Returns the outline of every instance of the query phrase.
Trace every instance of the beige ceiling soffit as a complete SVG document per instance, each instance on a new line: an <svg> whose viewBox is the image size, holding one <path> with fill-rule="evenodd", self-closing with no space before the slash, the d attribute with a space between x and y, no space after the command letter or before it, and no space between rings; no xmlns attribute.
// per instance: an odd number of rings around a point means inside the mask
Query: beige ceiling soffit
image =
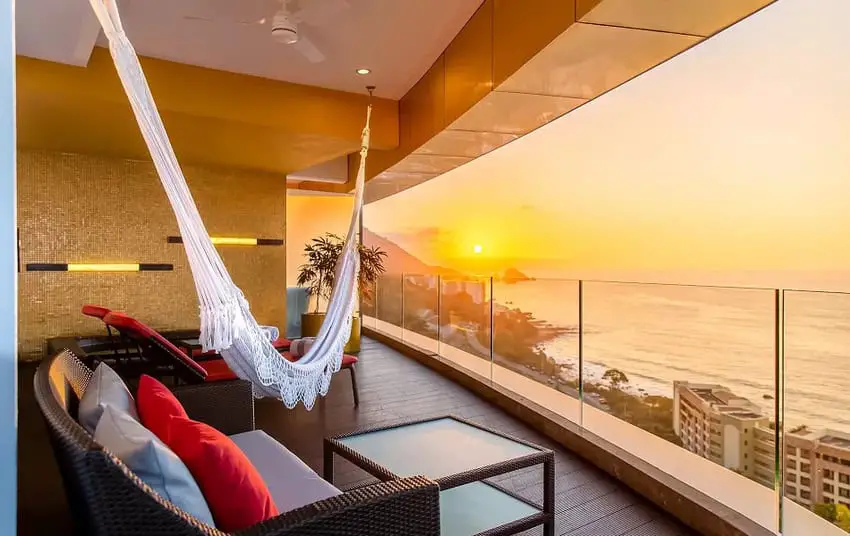
<svg viewBox="0 0 850 536"><path fill-rule="evenodd" d="M287 195L292 196L303 196L340 197L351 197L352 193L327 192L315 190L309 190L294 188L287 184Z"/></svg>
<svg viewBox="0 0 850 536"><path fill-rule="evenodd" d="M575 22L574 2L562 0L485 0L454 39L421 78L399 102L399 147L390 151L376 151L370 155L369 179L390 168L461 117L551 41ZM356 168L357 156L352 154L348 186L353 187L353 172Z"/></svg>
<svg viewBox="0 0 850 536"><path fill-rule="evenodd" d="M581 6L577 17L580 22L622 27L635 28L702 37L708 37L766 6L775 0L675 0L611 0L584 2L579 0L579 4L596 4L592 6Z"/></svg>
<svg viewBox="0 0 850 536"><path fill-rule="evenodd" d="M437 176L466 162L446 159L464 158L468 161L493 150L561 116L666 61L773 2L769 0L582 0L552 4L544 1L544 9L534 14L530 2L490 0L477 12L448 49L399 105L400 148L370 155L370 173L379 182L367 197L368 203L410 188L410 180L394 184L383 171L426 171ZM517 39L538 21L551 29L553 20L559 20L558 8L568 10L572 18L533 52L526 49L519 64L505 49L501 39ZM518 29L509 29L503 24L509 14L518 22ZM432 167L426 168L422 157L431 157ZM490 60L489 76L480 66ZM475 39L492 38L491 47ZM354 187L349 174L349 188Z"/></svg>
<svg viewBox="0 0 850 536"><path fill-rule="evenodd" d="M181 162L287 174L334 158L345 157L359 148L368 96L301 86L157 60L141 59L169 135ZM107 51L97 48L92 56L89 67L83 68L17 56L16 67L18 145L25 148L142 159L150 158ZM373 148L392 148L398 145L398 104L392 101L376 98L372 121Z"/></svg>
<svg viewBox="0 0 850 536"><path fill-rule="evenodd" d="M318 182L336 184L343 184L347 182L348 174L348 159L346 154L337 158L326 161L292 173L287 176L287 181L304 182Z"/></svg>

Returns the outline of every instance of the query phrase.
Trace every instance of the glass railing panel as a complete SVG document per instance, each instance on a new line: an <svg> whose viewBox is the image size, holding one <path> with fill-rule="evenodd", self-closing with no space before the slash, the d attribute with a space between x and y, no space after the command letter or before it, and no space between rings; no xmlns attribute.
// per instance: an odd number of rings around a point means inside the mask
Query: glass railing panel
<svg viewBox="0 0 850 536"><path fill-rule="evenodd" d="M439 319L439 277L435 275L411 274L404 274L403 281L403 312L402 339L411 345L434 353L438 353Z"/></svg>
<svg viewBox="0 0 850 536"><path fill-rule="evenodd" d="M766 290L597 282L584 282L583 287L583 395L582 422L585 430L611 442L770 529L777 529L773 452L776 291Z"/></svg>
<svg viewBox="0 0 850 536"><path fill-rule="evenodd" d="M378 278L376 296L376 325L375 329L386 334L400 339L402 332L402 310L403 308L402 275L398 273L391 274L387 273Z"/></svg>
<svg viewBox="0 0 850 536"><path fill-rule="evenodd" d="M781 467L784 471L783 533L788 534L841 534L850 531L850 410L850 331L850 294L800 291L785 291L784 296L785 315L784 458Z"/></svg>
<svg viewBox="0 0 850 536"><path fill-rule="evenodd" d="M490 334L491 318L491 300L492 282L490 278L450 278L440 277L438 355L489 380L491 373L491 339Z"/></svg>
<svg viewBox="0 0 850 536"><path fill-rule="evenodd" d="M376 328L377 316L377 281L366 286L361 292L360 310L362 315L362 326L374 329Z"/></svg>
<svg viewBox="0 0 850 536"><path fill-rule="evenodd" d="M537 279L517 281L495 281L493 285L494 316L493 327L493 381L506 388L575 422L579 422L580 416L579 393L578 296L579 282L572 280Z"/></svg>

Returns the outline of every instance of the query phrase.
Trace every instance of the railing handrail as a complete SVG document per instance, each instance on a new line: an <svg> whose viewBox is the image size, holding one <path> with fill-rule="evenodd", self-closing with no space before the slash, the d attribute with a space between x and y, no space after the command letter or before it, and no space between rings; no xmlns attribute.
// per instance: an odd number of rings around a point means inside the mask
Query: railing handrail
<svg viewBox="0 0 850 536"><path fill-rule="evenodd" d="M544 277L532 277L518 283L539 281L546 282L570 282L575 283L646 286L709 289L751 291L779 291L791 293L800 293L850 295L850 290L837 290L795 287L722 284L690 283L655 281L644 281L621 279L574 278ZM401 280L406 277L431 277L443 282L467 282L488 281L499 282L501 278L496 275L478 275L474 274L455 276L447 276L440 274L430 274L418 272L395 272L380 276L380 278L396 276Z"/></svg>

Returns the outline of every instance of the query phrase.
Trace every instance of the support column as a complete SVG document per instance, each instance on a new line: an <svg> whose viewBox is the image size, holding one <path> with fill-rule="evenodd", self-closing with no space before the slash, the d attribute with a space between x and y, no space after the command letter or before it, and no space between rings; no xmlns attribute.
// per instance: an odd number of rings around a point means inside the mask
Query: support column
<svg viewBox="0 0 850 536"><path fill-rule="evenodd" d="M0 476L0 534L16 534L17 472L16 454L17 432L17 241L16 216L16 153L15 130L15 73L14 0L0 0Z"/></svg>

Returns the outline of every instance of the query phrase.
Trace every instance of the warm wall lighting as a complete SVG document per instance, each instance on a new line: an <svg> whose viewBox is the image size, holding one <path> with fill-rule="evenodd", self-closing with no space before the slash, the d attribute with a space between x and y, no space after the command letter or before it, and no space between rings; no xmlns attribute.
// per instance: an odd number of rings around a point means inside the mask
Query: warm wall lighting
<svg viewBox="0 0 850 536"><path fill-rule="evenodd" d="M83 263L81 264L67 264L67 271L72 272L134 272L139 271L141 265L137 264L122 263L94 264Z"/></svg>
<svg viewBox="0 0 850 536"><path fill-rule="evenodd" d="M284 239L253 238L240 237L209 237L214 245L226 245L249 246L280 246L284 245ZM182 237L178 236L170 236L166 238L168 243L183 243Z"/></svg>
<svg viewBox="0 0 850 536"><path fill-rule="evenodd" d="M173 270L173 264L135 263L32 263L26 265L27 271L54 271L77 272L128 272L151 271L169 271Z"/></svg>
<svg viewBox="0 0 850 536"><path fill-rule="evenodd" d="M356 70L356 73L359 75L367 75L371 73L371 69L365 68L360 68Z"/></svg>
<svg viewBox="0 0 850 536"><path fill-rule="evenodd" d="M244 245L253 246L257 245L257 238L245 238L223 237L211 237L212 243L216 245Z"/></svg>

